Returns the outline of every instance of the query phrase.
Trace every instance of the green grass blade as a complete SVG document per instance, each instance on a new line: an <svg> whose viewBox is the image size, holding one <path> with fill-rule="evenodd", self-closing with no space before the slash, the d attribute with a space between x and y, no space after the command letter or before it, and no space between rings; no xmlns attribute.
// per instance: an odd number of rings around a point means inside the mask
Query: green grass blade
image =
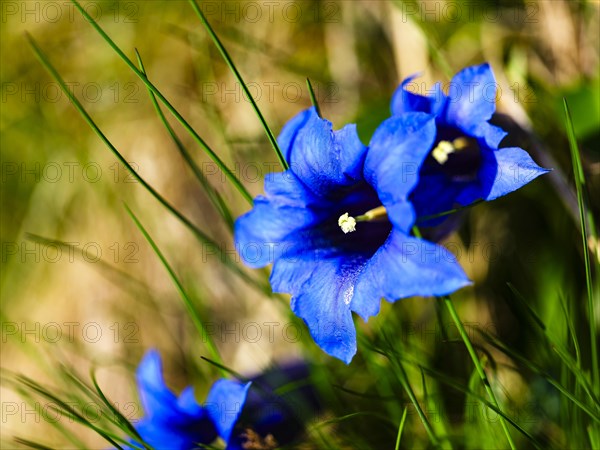
<svg viewBox="0 0 600 450"><path fill-rule="evenodd" d="M516 352L513 351L493 336L479 329L476 329L484 338L488 342L493 346L507 355L528 369L544 378L547 382L559 391L565 397L578 407L594 420L600 424L600 415L590 407L584 403L574 395L551 375L536 364L532 362L530 358L525 357ZM563 364L563 368L567 370L567 364ZM596 405L597 410L600 405Z"/></svg>
<svg viewBox="0 0 600 450"><path fill-rule="evenodd" d="M178 278L163 254L149 234L135 215L127 205L124 206L137 227L151 246L154 252L158 257L163 265L181 297L194 325L205 343L213 359L221 362L221 358L217 348L211 337L205 328L204 324L199 316L197 311Z"/></svg>
<svg viewBox="0 0 600 450"><path fill-rule="evenodd" d="M577 337L571 316L565 303L561 295L559 302L563 312L567 326L568 333L573 345L575 352L576 365L579 372L581 368L581 356L579 343Z"/></svg>
<svg viewBox="0 0 600 450"><path fill-rule="evenodd" d="M101 389L97 381L94 371L92 369L91 374L91 378L97 394L105 405L111 412L114 418L113 422L121 428L125 428L129 435L135 438L136 441L142 445L148 450L152 450L152 448L145 443L143 439L135 428L127 418L110 402Z"/></svg>
<svg viewBox="0 0 600 450"><path fill-rule="evenodd" d="M421 362L407 358L394 351L395 357L408 363L422 370L428 375L435 378L441 383L455 390L473 398L479 401L485 406L496 413L510 424L525 437L529 440L536 449L541 450L545 447L533 436L523 428L513 419L476 392L464 387L461 382L450 377L446 374L425 366ZM368 346L373 352L378 353L390 359L390 355L386 351L376 347Z"/></svg>
<svg viewBox="0 0 600 450"><path fill-rule="evenodd" d="M210 183L200 168L191 156L167 120L152 90L147 89L152 103L163 125L166 129L181 155L192 171L206 193L208 197L227 224L230 230L232 230L234 220L231 211L220 194ZM142 73L146 75L145 68L141 56L136 48L135 51L139 67Z"/></svg>
<svg viewBox="0 0 600 450"><path fill-rule="evenodd" d="M536 325L544 332L546 332L546 327L542 320L529 304L520 292L516 289L512 283L507 283L509 288L519 302L518 306L520 307L520 310L524 311L526 316L530 319L527 321Z"/></svg>
<svg viewBox="0 0 600 450"><path fill-rule="evenodd" d="M469 209L480 204L484 202L484 200L477 200L465 206L458 207L454 209L427 216L422 216L417 219L417 223L422 223L434 219L442 217L456 213L465 210Z"/></svg>
<svg viewBox="0 0 600 450"><path fill-rule="evenodd" d="M38 400L33 394L33 392L26 390L18 380L18 374L11 372L12 378L9 378L2 374L1 380L5 385L7 384L11 385L11 389L15 392L33 409ZM60 433L72 444L74 448L85 449L86 447L82 441L69 429L60 421L54 420L51 423L54 429ZM3 368L3 372L7 372L9 371Z"/></svg>
<svg viewBox="0 0 600 450"><path fill-rule="evenodd" d="M400 447L401 437L404 427L407 415L407 407L405 407L402 416L398 429L397 437L395 446L395 450L399 450Z"/></svg>
<svg viewBox="0 0 600 450"><path fill-rule="evenodd" d="M519 292L509 282L509 287L524 307L523 310L527 312L532 318L531 323L536 325L541 329L543 333L540 338L544 339L553 352L559 357L565 368L570 370L579 384L577 385L582 387L591 400L598 404L598 399L591 386L586 373L582 370L580 362L580 350L573 322L565 304L561 299L560 303L566 320L567 328L575 350L575 361L572 356L553 336L547 329L539 317ZM540 370L536 366L535 371L541 374ZM522 356L521 361L527 361Z"/></svg>
<svg viewBox="0 0 600 450"><path fill-rule="evenodd" d="M106 262L103 258L98 259L98 257L80 246L70 243L55 239L48 238L31 232L24 232L25 239L43 245L50 245L59 247L63 250L67 250L70 254L76 255L85 261L94 261L94 267L97 267L106 272L106 276L117 278L119 282L128 282L135 285L137 289L143 292L149 292L149 288L145 283L134 277L129 273L116 267L111 264ZM123 284L116 283L119 287Z"/></svg>
<svg viewBox="0 0 600 450"><path fill-rule="evenodd" d="M57 405L48 408L65 415L71 419L93 430L118 449L124 449L116 442L118 441L127 445L127 441L109 432L98 427L82 416L70 405L65 402L42 386L27 377L21 375L16 378L21 384L30 390L55 403Z"/></svg>
<svg viewBox="0 0 600 450"><path fill-rule="evenodd" d="M33 449L42 450L53 450L53 448L51 447L46 446L43 444L26 439L25 438L15 437L14 440L16 443L29 447Z"/></svg>
<svg viewBox="0 0 600 450"><path fill-rule="evenodd" d="M319 117L322 117L321 111L311 82L309 78L307 76L306 80L307 86L311 100L311 102L315 109Z"/></svg>
<svg viewBox="0 0 600 450"><path fill-rule="evenodd" d="M586 280L588 308L592 373L593 384L595 393L600 393L600 377L598 363L596 326L595 321L594 301L590 259L588 243L587 239L588 235L587 229L584 196L585 177L581 161L579 148L575 136L574 126L566 99L563 99L565 114L566 126L570 149L578 202L580 218L582 241L584 256Z"/></svg>
<svg viewBox="0 0 600 450"><path fill-rule="evenodd" d="M37 57L42 64L59 84L61 89L89 125L116 157L139 183L157 200L174 215L204 244L217 251L220 260L227 267L247 282L264 292L269 289L249 276L236 265L227 258L220 245L201 230L173 206L138 174L99 128L87 112L83 106L66 85L60 74L56 70L31 36L27 35L29 42L33 49Z"/></svg>
<svg viewBox="0 0 600 450"><path fill-rule="evenodd" d="M216 164L234 186L247 201L252 205L252 197L244 186L234 173L219 157L172 105L164 96L109 37L97 23L76 0L71 0L77 9L87 21L101 36L147 87L165 106L173 115L200 146Z"/></svg>
<svg viewBox="0 0 600 450"><path fill-rule="evenodd" d="M198 16L230 69L242 87L247 98L259 119L276 154L284 170L287 170L289 167L279 147L276 139L249 90L241 75L232 60L227 51L213 29L201 10L195 0L190 0L191 5Z"/></svg>
<svg viewBox="0 0 600 450"><path fill-rule="evenodd" d="M399 354L396 350L392 349L395 357L418 368L441 383L455 390L473 398L479 401L485 406L496 413L508 422L534 445L534 447L540 450L545 447L534 437L524 429L513 419L476 392L465 387L462 382L451 377L444 373L430 367L428 367L418 360L406 356L406 353ZM385 350L369 345L367 345L373 352L378 353L390 359L390 355Z"/></svg>
<svg viewBox="0 0 600 450"><path fill-rule="evenodd" d="M486 374L482 366L478 356L462 323L459 317L451 299L449 296L444 296L443 300L458 330L477 371L492 404L498 409L501 409ZM501 417L500 422L508 442L512 450L516 449L515 445L513 441L505 421L503 417Z"/></svg>
<svg viewBox="0 0 600 450"><path fill-rule="evenodd" d="M437 448L441 448L441 443L423 410L410 384L408 376L402 363L399 358L394 357L389 359L396 368L394 372L405 392L406 392L418 415L432 444ZM391 349L393 347L391 342L386 335L386 340ZM385 355L389 358L389 355Z"/></svg>

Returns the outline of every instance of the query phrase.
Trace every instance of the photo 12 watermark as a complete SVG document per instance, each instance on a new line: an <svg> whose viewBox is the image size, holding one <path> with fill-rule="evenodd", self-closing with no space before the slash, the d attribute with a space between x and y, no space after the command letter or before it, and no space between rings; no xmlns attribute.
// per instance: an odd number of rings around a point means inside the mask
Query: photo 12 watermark
<svg viewBox="0 0 600 450"><path fill-rule="evenodd" d="M303 327L293 322L256 322L254 321L242 322L207 321L202 323L202 342L205 343L210 340L222 343L233 343L237 344L242 342L255 344L260 342L272 344L278 341L288 343L296 343L300 341L304 332Z"/></svg>
<svg viewBox="0 0 600 450"><path fill-rule="evenodd" d="M215 20L222 24L233 24L266 22L271 24L277 22L283 22L291 24L312 22L317 23L331 23L342 22L342 11L341 2L333 1L307 2L289 1L290 0L280 1L266 0L245 2L239 1L204 1L200 3L200 8L208 21Z"/></svg>
<svg viewBox="0 0 600 450"><path fill-rule="evenodd" d="M8 262L9 260L25 264L30 263L73 263L77 261L83 261L87 263L98 263L103 260L118 263L130 264L139 262L137 255L139 251L139 244L132 241L103 244L92 241L88 242L70 241L44 241L33 238L31 240L15 241L3 241L1 245L2 255L2 263Z"/></svg>
<svg viewBox="0 0 600 450"><path fill-rule="evenodd" d="M396 6L403 23L414 22L445 23L472 23L476 22L495 23L509 23L515 26L524 26L528 24L538 23L539 3L530 1L523 3L521 7L503 8L498 7L498 2L484 2L472 0L464 1L428 0L417 2L398 2Z"/></svg>
<svg viewBox="0 0 600 450"><path fill-rule="evenodd" d="M498 82L491 82L483 83L475 81L467 82L459 82L450 81L431 87L415 78L405 83L403 89L410 93L434 98L441 102L443 96L447 96L449 104L464 103L476 103L487 102L495 105L498 101L507 95ZM533 89L529 86L522 83L514 82L509 87L508 100L517 103L537 103L537 98Z"/></svg>
<svg viewBox="0 0 600 450"><path fill-rule="evenodd" d="M74 3L69 1L45 1L41 0L13 1L2 0L0 4L0 21L4 24L14 22L25 23L57 23L62 21L73 23L80 15ZM94 21L109 20L118 23L135 23L139 21L139 3L132 1L87 1L80 3L82 8Z"/></svg>
<svg viewBox="0 0 600 450"><path fill-rule="evenodd" d="M85 322L73 321L58 322L54 321L47 322L3 321L1 325L1 334L2 344L10 341L24 343L47 343L51 344L83 342L88 344L107 343L114 343L135 344L139 343L139 335L140 327L135 321L122 322L102 323L94 321Z"/></svg>
<svg viewBox="0 0 600 450"><path fill-rule="evenodd" d="M25 424L37 424L44 422L52 424L60 423L79 423L81 418L92 424L107 421L120 421L122 416L132 423L136 423L141 412L138 404L132 401L123 403L111 402L112 409L105 404L91 401L83 402L61 400L61 403L53 402L42 403L37 401L32 403L22 402L1 402L1 419L3 424L18 422Z"/></svg>
<svg viewBox="0 0 600 450"><path fill-rule="evenodd" d="M77 183L82 182L95 184L103 180L115 183L137 183L138 181L129 170L124 167L119 161L108 164L91 161L83 163L76 161L46 161L42 162L36 161L3 161L0 166L0 177L2 184L13 183L47 183L51 184L64 183ZM135 161L128 163L135 172L139 173L140 167Z"/></svg>
<svg viewBox="0 0 600 450"><path fill-rule="evenodd" d="M93 104L100 103L138 103L140 99L140 86L134 82L121 82L115 81L108 84L103 84L96 82L65 82L65 88L69 94L64 92L60 84L52 81L44 82L28 82L22 81L18 82L4 81L1 88L1 103L13 102L32 103L57 103L64 100L71 101L70 95L84 102Z"/></svg>
<svg viewBox="0 0 600 450"><path fill-rule="evenodd" d="M298 82L288 82L284 83L277 81L250 81L245 83L249 93L253 100L257 102L262 101L270 103L277 103L284 102L289 103L310 102L310 94L306 85ZM232 103L251 102L242 85L238 82L203 82L200 86L200 95L203 102L212 102L219 101L223 103L234 102ZM311 82L315 96L320 104L339 103L339 87L336 83L332 82L323 83L319 82Z"/></svg>

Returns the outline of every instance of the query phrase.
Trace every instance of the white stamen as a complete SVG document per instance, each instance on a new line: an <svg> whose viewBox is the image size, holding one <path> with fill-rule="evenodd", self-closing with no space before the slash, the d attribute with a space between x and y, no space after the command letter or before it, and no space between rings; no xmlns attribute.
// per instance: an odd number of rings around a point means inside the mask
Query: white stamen
<svg viewBox="0 0 600 450"><path fill-rule="evenodd" d="M338 220L338 224L344 233L346 234L350 232L354 232L356 228L356 221L354 217L348 215L350 214L346 213L345 213L340 216Z"/></svg>
<svg viewBox="0 0 600 450"><path fill-rule="evenodd" d="M437 162L442 165L448 160L448 155L454 152L456 149L452 143L448 141L440 141L436 148L432 151L432 155Z"/></svg>

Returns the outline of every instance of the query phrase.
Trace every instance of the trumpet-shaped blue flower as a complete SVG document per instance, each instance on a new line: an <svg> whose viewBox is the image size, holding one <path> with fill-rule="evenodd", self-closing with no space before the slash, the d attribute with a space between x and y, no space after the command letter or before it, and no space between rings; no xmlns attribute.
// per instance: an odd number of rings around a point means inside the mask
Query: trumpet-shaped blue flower
<svg viewBox="0 0 600 450"><path fill-rule="evenodd" d="M309 381L310 375L309 367L304 362L295 362L274 367L251 378L252 385L248 393L241 417L239 418L229 441L228 450L250 448L278 448L283 445L293 447L300 442L304 433L306 423L321 410L322 405L314 387ZM284 386L284 392L276 392Z"/></svg>
<svg viewBox="0 0 600 450"><path fill-rule="evenodd" d="M497 86L491 67L487 64L465 68L453 77L447 95L442 91L440 83L435 84L430 96L422 96L410 91L414 76L404 80L394 94L391 104L392 114L397 116L410 112L423 112L435 116L436 122L435 140L431 146L429 154L420 168L419 182L410 197L419 217L432 215L449 210L459 205L465 206L479 199L490 201L514 191L548 171L538 166L525 150L517 147L499 148L500 143L507 133L489 122L495 111Z"/></svg>
<svg viewBox="0 0 600 450"><path fill-rule="evenodd" d="M422 113L411 113L391 118L382 123L373 136L368 150L360 141L354 124L334 131L330 122L319 117L312 108L302 112L288 122L279 136L279 144L290 166L286 172L269 174L265 181L266 196L257 196L252 210L238 219L235 225L236 245L246 265L257 268L274 262L270 282L275 292L292 294L291 310L305 321L315 342L327 353L349 363L356 351L356 334L352 314L356 313L365 320L379 312L381 297L391 301L417 295L427 296L448 294L466 285L469 281L453 256L444 248L409 235L416 216L408 197L419 180L418 169L430 151L436 136L435 117Z"/></svg>
<svg viewBox="0 0 600 450"><path fill-rule="evenodd" d="M230 441L232 431L242 410L250 384L244 384L234 381L222 379L215 382L210 391L204 406L197 403L192 387L185 388L178 398L165 384L162 372L162 365L159 353L155 350L151 350L144 357L137 370L137 380L140 397L145 415L136 426L136 430L145 442L155 448L179 450L189 450L195 448L200 444L208 444L214 441L218 435L226 442ZM134 444L135 448L144 448L139 444Z"/></svg>

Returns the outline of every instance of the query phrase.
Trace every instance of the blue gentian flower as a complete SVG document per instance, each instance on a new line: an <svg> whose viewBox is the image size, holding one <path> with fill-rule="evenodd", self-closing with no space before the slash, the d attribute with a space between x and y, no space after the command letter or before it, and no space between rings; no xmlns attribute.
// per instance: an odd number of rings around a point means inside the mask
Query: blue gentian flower
<svg viewBox="0 0 600 450"><path fill-rule="evenodd" d="M360 142L354 124L334 132L331 122L319 117L313 107L289 120L279 136L279 144L290 166L286 172L268 174L265 181L266 196L257 196L252 210L239 218L235 225L236 246L246 264L257 269L274 262L270 280L273 291L292 294L291 307L295 314L305 321L315 342L327 353L349 363L356 352L356 334L352 314L356 313L365 320L379 312L381 298L391 301L412 296L446 295L466 285L469 281L451 253L441 247L409 235L416 216L408 197L419 180L417 171L430 151L436 136L435 117L424 113L410 113L388 119L376 130L368 149Z"/></svg>
<svg viewBox="0 0 600 450"><path fill-rule="evenodd" d="M228 449L236 449L259 448L264 449L298 445L304 434L306 423L321 411L322 405L314 387L309 381L310 373L308 365L300 360L279 366L273 367L250 378L253 384L248 392L241 417L238 419L229 442ZM277 392L283 388L283 393Z"/></svg>
<svg viewBox="0 0 600 450"><path fill-rule="evenodd" d="M411 92L410 85L414 77L404 80L394 94L391 104L392 114L397 116L410 112L422 112L433 115L436 120L436 134L430 153L420 168L419 181L410 198L419 217L434 215L452 209L457 206L466 206L479 199L490 201L516 190L549 171L538 166L525 150L517 147L499 148L500 143L507 133L500 128L491 124L490 120L495 112L497 85L490 65L486 64L465 68L453 77L446 96L442 90L441 84L437 83L428 97Z"/></svg>
<svg viewBox="0 0 600 450"><path fill-rule="evenodd" d="M163 378L160 354L155 350L151 350L144 357L137 370L137 380L140 397L145 416L134 426L145 442L155 448L179 450L189 450L195 448L200 444L209 444L219 436L227 443L245 402L250 383L244 384L234 381L222 379L215 382L210 391L205 406L198 404L194 396L193 387L186 387L178 398L166 385ZM134 443L134 448L143 448L140 444Z"/></svg>

